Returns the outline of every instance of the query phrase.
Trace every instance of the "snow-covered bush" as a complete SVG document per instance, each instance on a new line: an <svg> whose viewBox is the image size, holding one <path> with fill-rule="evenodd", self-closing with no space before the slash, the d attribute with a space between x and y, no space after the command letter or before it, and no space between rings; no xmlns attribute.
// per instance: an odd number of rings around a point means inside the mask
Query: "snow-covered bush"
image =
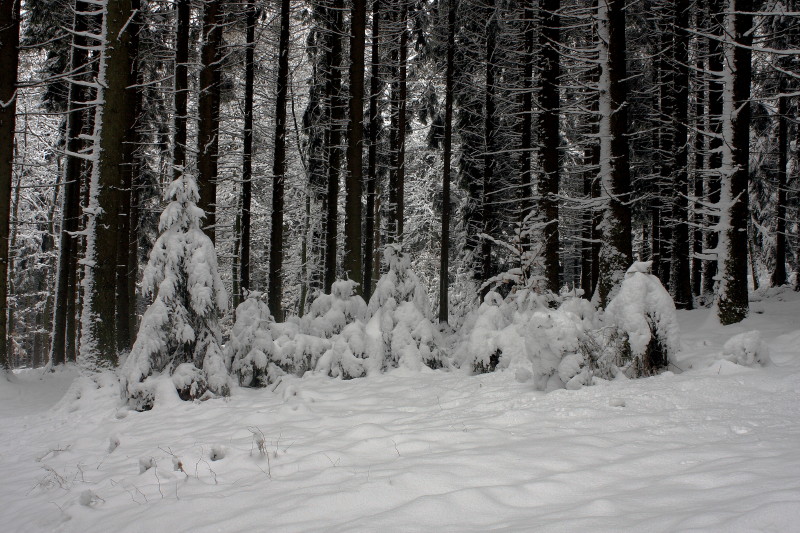
<svg viewBox="0 0 800 533"><path fill-rule="evenodd" d="M281 374L286 373L300 376L309 370L313 370L319 359L329 348L332 340L305 333L308 324L307 320L293 317L282 323L272 323L270 327L275 348L271 358L270 380L274 380Z"/></svg>
<svg viewBox="0 0 800 533"><path fill-rule="evenodd" d="M483 302L476 311L468 315L462 329L463 337L457 349L458 359L462 365L466 364L470 366L475 373L493 372L499 363L499 358L502 352L500 346L502 333L509 324L508 307L502 297L494 291L490 291L486 295Z"/></svg>
<svg viewBox="0 0 800 533"><path fill-rule="evenodd" d="M723 357L728 360L734 363L745 366L766 365L770 363L769 348L762 339L760 331L749 331L732 337L723 345Z"/></svg>
<svg viewBox="0 0 800 533"><path fill-rule="evenodd" d="M475 372L492 371L496 368L524 367L533 373L535 387L544 390L564 387L568 382L572 388L591 383L591 376L580 349L588 331L596 325L596 312L591 303L581 298L579 293L566 293L559 296L527 290L521 290L510 295L505 299L495 292L488 293L482 305L465 320L458 349L460 365L467 365Z"/></svg>
<svg viewBox="0 0 800 533"><path fill-rule="evenodd" d="M268 306L260 292L252 291L244 301L236 307L235 320L230 339L225 349L227 360L231 362L231 370L237 376L241 385L250 387L255 386L265 386L269 380L268 372L270 360L275 354L275 346L269 326L273 322Z"/></svg>
<svg viewBox="0 0 800 533"><path fill-rule="evenodd" d="M653 261L636 262L628 269L617 293L605 309L605 321L607 325L617 329L621 336L614 338L617 345L615 365L621 368L631 377L642 375L650 375L666 368L670 359L678 352L680 345L680 335L674 302L657 277L649 273Z"/></svg>
<svg viewBox="0 0 800 533"><path fill-rule="evenodd" d="M312 303L306 318L308 322L308 329L307 333L329 339L334 335L339 334L347 325L359 320L364 321L367 311L367 306L362 297L355 294L356 282L349 280L340 280L333 283L331 289L331 294L319 294Z"/></svg>
<svg viewBox="0 0 800 533"><path fill-rule="evenodd" d="M410 259L407 254L403 253L398 245L390 244L384 248L384 256L389 271L381 277L369 302L368 311L370 318L365 329L368 336L375 338L379 334L383 341L370 356L371 360L370 367L378 369L400 366L412 369L419 369L424 364L432 368L439 368L446 364L439 347L441 343L438 332L431 320L430 302L426 290L410 267Z"/></svg>
<svg viewBox="0 0 800 533"><path fill-rule="evenodd" d="M160 218L159 227L161 234L155 243L144 272L143 289L145 297L154 297L154 301L145 312L133 348L120 369L123 395L138 409L152 408L155 397L154 384L147 381L155 373L172 372L181 364L181 372L175 381L176 388L184 399L194 399L208 392L220 395L229 395L230 386L228 373L220 346L219 312L227 306L226 292L218 274L214 245L200 228L200 221L205 213L195 204L199 197L195 180L185 175L171 183L164 197L169 201Z"/></svg>
<svg viewBox="0 0 800 533"><path fill-rule="evenodd" d="M323 354L316 364L316 371L334 377L339 377L345 379L350 379L364 376L369 369L370 355L379 351L382 340L380 334L375 338L368 335L365 324L359 320L348 324L339 334L333 337L330 348Z"/></svg>

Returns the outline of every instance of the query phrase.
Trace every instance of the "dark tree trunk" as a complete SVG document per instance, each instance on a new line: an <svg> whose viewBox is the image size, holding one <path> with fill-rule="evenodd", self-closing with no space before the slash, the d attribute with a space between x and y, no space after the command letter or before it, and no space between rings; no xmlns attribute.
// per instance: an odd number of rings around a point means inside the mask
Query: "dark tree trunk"
<svg viewBox="0 0 800 533"><path fill-rule="evenodd" d="M777 187L778 193L775 207L776 225L775 248L775 267L772 274L772 286L781 286L787 283L786 258L786 203L787 181L786 173L788 154L788 97L782 94L786 91L784 76L780 77L778 90L780 94L778 98L778 152Z"/></svg>
<svg viewBox="0 0 800 533"><path fill-rule="evenodd" d="M62 364L69 360L67 352L71 353L73 362L75 339L74 334L75 275L78 244L73 234L79 230L81 177L84 159L78 155L85 143L80 137L86 125L85 120L86 114L85 103L87 90L79 83L69 83L68 112L66 116L66 156L63 174L61 229L59 240L58 264L56 274L55 298L50 353L50 361L52 365ZM88 57L85 37L81 34L87 30L87 23L84 13L88 7L84 2L78 0L75 5L73 44L70 51L70 66L74 79L84 81L86 77L84 71ZM68 327L71 321L74 327Z"/></svg>
<svg viewBox="0 0 800 533"><path fill-rule="evenodd" d="M367 182L366 211L364 248L363 295L365 300L369 301L372 293L373 275L373 257L377 240L373 238L376 226L376 186L378 178L377 167L378 133L380 126L378 108L381 90L380 71L380 19L381 15L380 6L381 0L373 0L372 17L371 77L370 82L369 123L369 136Z"/></svg>
<svg viewBox="0 0 800 533"><path fill-rule="evenodd" d="M441 248L440 253L439 306L439 323L448 323L449 317L449 268L450 238L450 185L452 141L454 57L455 41L456 0L448 0L447 53L445 97L445 121L442 188Z"/></svg>
<svg viewBox="0 0 800 533"><path fill-rule="evenodd" d="M523 11L524 23L524 57L522 87L520 151L520 212L517 220L520 225L520 249L522 253L521 266L524 278L529 278L531 274L530 270L531 262L531 239L530 230L536 206L533 200L532 177L532 151L533 147L532 136L533 114L533 75L536 58L535 47L534 0L528 0Z"/></svg>
<svg viewBox="0 0 800 533"><path fill-rule="evenodd" d="M560 18L558 14L560 7L560 0L541 0L542 26L540 33L540 81L541 85L540 102L541 111L539 124L541 149L540 155L542 172L540 185L541 207L546 225L543 233L544 245L544 273L548 289L555 293L559 292L559 258L560 252L558 195L560 179L559 136L560 102L559 94L560 56L557 46L560 41Z"/></svg>
<svg viewBox="0 0 800 533"><path fill-rule="evenodd" d="M730 6L734 12L730 37L735 41L727 45L733 48L727 54L732 60L729 76L733 86L727 89L733 92L729 119L732 132L730 142L732 173L722 178L729 180L727 187L732 204L728 209L727 247L725 262L720 266L723 287L718 294L717 302L720 321L724 325L740 322L747 316L749 310L748 295L748 224L750 216L749 207L749 136L751 112L749 104L752 67L751 62L753 0L730 0Z"/></svg>
<svg viewBox="0 0 800 533"><path fill-rule="evenodd" d="M0 373L5 373L10 367L8 344L5 340L10 338L9 334L11 325L7 323L7 288L9 253L11 189L11 182L13 171L16 107L16 89L19 53L20 7L20 1L4 0L0 6L0 70L3 74L0 78L0 149L0 332L3 336L0 345Z"/></svg>
<svg viewBox="0 0 800 533"><path fill-rule="evenodd" d="M484 146L482 183L483 191L481 206L482 232L485 236L481 240L480 258L481 262L481 280L484 284L491 278L493 269L492 258L492 241L486 236L492 236L495 232L495 217L490 206L494 200L495 188L495 147L496 125L496 103L495 99L496 53L497 12L494 0L490 0L488 4L489 8L487 24L487 28L484 106ZM485 296L489 288L487 284L481 292L481 300Z"/></svg>
<svg viewBox="0 0 800 533"><path fill-rule="evenodd" d="M363 169L362 157L363 149L363 118L365 69L364 64L366 13L366 0L354 0L351 11L350 64L349 70L350 78L349 120L347 134L347 166L348 170L346 178L344 255L344 270L347 277L359 284L358 291L363 292L362 257L362 213Z"/></svg>
<svg viewBox="0 0 800 533"><path fill-rule="evenodd" d="M702 261L699 257L703 250L703 232L702 227L704 220L699 201L704 195L703 178L705 162L705 155L704 151L705 139L702 133L705 129L704 119L705 113L705 93L706 87L703 75L704 63L702 53L702 46L701 39L697 38L697 51L695 85L695 115L694 120L695 134L694 151L695 149L694 186L693 190L695 199L693 221L695 226L692 238L693 257L692 262L692 290L693 296L699 298L702 294ZM704 29L705 16L702 7L696 16L696 28Z"/></svg>
<svg viewBox="0 0 800 533"><path fill-rule="evenodd" d="M689 0L677 0L675 4L674 45L673 63L674 67L674 86L673 93L675 97L674 136L675 159L673 197L673 215L675 222L672 251L672 284L676 307L680 309L693 309L691 282L690 259L692 251L689 231L688 186L688 155L689 83L688 50L689 34L687 30L689 25Z"/></svg>
<svg viewBox="0 0 800 533"><path fill-rule="evenodd" d="M723 0L709 0L709 20L713 26L711 30L713 36L708 39L708 70L712 73L708 85L708 119L712 135L709 139L709 149L708 170L705 189L707 201L712 204L719 203L721 190L720 171L722 164L722 128L723 88L721 79L723 68L723 53L720 41L723 35ZM709 297L714 294L717 274L717 260L707 260L704 265L703 282L703 293ZM718 235L716 231L711 230L706 232L705 250L715 250L718 245ZM718 223L718 217L708 214L707 219L707 226L711 228Z"/></svg>
<svg viewBox="0 0 800 533"><path fill-rule="evenodd" d="M173 156L174 178L178 178L183 174L186 164L187 132L188 98L189 30L191 11L191 0L176 0L177 22L175 62L174 99L175 112L174 117L174 152Z"/></svg>
<svg viewBox="0 0 800 533"><path fill-rule="evenodd" d="M121 171L122 183L120 194L119 236L121 240L118 247L117 266L117 290L116 330L119 353L125 352L131 349L135 335L135 307L136 299L135 290L138 267L137 246L137 221L133 219L134 176L138 174L136 152L139 145L137 122L141 107L142 90L137 87L139 80L139 66L137 61L139 41L139 32L141 17L139 12L140 0L131 0L132 15L128 22L128 30L130 37L128 49L130 67L128 74L125 104L125 108L120 110L125 122L126 137L121 147L123 160Z"/></svg>
<svg viewBox="0 0 800 533"><path fill-rule="evenodd" d="M253 122L254 87L255 67L254 59L255 45L255 28L257 20L257 13L254 0L248 0L247 6L245 68L245 87L242 177L240 222L239 279L239 300L243 300L246 294L251 288L251 219L252 185L253 135Z"/></svg>
<svg viewBox="0 0 800 533"><path fill-rule="evenodd" d="M328 12L329 26L327 59L329 76L326 86L326 95L330 103L330 116L328 146L328 171L326 205L324 288L325 293L330 293L331 287L336 278L337 248L339 180L341 161L341 148L342 126L345 116L345 106L343 100L341 85L341 67L343 51L343 16L344 4L343 0L332 0Z"/></svg>
<svg viewBox="0 0 800 533"><path fill-rule="evenodd" d="M124 160L121 148L126 140L128 125L126 114L118 110L128 109L130 94L128 88L131 70L130 44L132 32L128 22L132 12L130 0L109 0L104 24L107 43L102 53L100 72L103 87L95 118L95 156L89 206L90 223L87 228L86 271L84 298L83 323L85 330L81 332L81 360L90 368L116 365L118 352L116 317L119 246L127 246L127 236L120 235L119 220L122 206L121 191L124 183L123 170Z"/></svg>
<svg viewBox="0 0 800 533"><path fill-rule="evenodd" d="M198 102L198 158L197 162L198 174L199 199L198 206L205 212L204 231L215 242L216 208L216 185L218 170L219 127L222 31L222 0L206 0L203 17L203 38L201 50L200 91Z"/></svg>
<svg viewBox="0 0 800 533"><path fill-rule="evenodd" d="M406 81L407 67L406 63L408 34L407 29L407 0L399 0L401 5L395 7L395 29L399 34L399 43L397 47L392 49L392 57L393 79L391 93L391 125L390 144L391 162L389 175L388 208L389 213L388 222L389 227L388 236L390 242L402 243L403 235L404 211L405 157L406 117Z"/></svg>
<svg viewBox="0 0 800 533"><path fill-rule="evenodd" d="M277 321L283 321L282 294L283 264L283 243L284 191L286 168L286 110L288 78L289 32L290 0L281 0L281 23L279 53L279 61L275 118L275 141L273 163L273 181L270 247L269 251L270 263L268 289L268 302L270 310Z"/></svg>
<svg viewBox="0 0 800 533"><path fill-rule="evenodd" d="M660 163L660 181L657 188L652 224L653 230L653 249L658 260L655 271L665 288L671 292L672 239L673 235L672 190L677 163L675 159L675 129L673 125L676 101L675 73L671 59L668 54L672 52L674 44L673 30L668 23L668 19L660 23L660 55L658 63L659 109L660 126L658 132L658 159ZM665 4L664 8L659 15L665 19L670 8Z"/></svg>
<svg viewBox="0 0 800 533"><path fill-rule="evenodd" d="M601 149L600 166L606 205L604 216L602 241L599 260L600 269L598 282L600 305L605 306L610 293L621 280L632 261L630 194L631 188L627 131L627 99L624 0L599 0L602 17L599 23L601 27L601 39L607 38L605 58L601 58L601 86L605 84L600 96L600 127Z"/></svg>

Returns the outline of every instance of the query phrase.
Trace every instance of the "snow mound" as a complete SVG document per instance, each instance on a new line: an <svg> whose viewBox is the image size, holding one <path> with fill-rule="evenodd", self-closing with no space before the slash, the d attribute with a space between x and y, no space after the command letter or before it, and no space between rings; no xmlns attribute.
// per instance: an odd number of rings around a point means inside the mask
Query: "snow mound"
<svg viewBox="0 0 800 533"><path fill-rule="evenodd" d="M723 346L723 355L724 359L742 366L752 366L759 365L764 366L770 363L769 348L763 340L760 331L749 331L731 337Z"/></svg>
<svg viewBox="0 0 800 533"><path fill-rule="evenodd" d="M605 309L605 323L615 327L625 335L630 349L630 368L641 366L645 375L664 367L680 351L680 332L674 302L657 277L648 273L652 262L636 262L628 270L617 293Z"/></svg>

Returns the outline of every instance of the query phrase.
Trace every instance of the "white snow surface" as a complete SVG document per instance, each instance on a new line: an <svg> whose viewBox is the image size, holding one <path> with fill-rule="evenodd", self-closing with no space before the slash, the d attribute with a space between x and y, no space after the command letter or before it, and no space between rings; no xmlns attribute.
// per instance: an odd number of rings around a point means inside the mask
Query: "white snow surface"
<svg viewBox="0 0 800 533"><path fill-rule="evenodd" d="M158 401L153 411L137 412L121 407L119 387L109 373L96 376L99 387L72 368L44 375L39 371L21 371L10 384L0 379L0 521L3 531L109 532L396 531L797 531L800 516L800 293L773 290L744 323L722 327L709 310L679 311L682 350L674 360L678 371L638 380L621 379L575 390L536 391L530 381L518 382L513 369L472 376L463 371L400 368L358 379L338 380L313 372L302 378L288 376L266 389L233 388L231 397L191 403L178 400L169 381L170 401ZM758 330L772 360L768 366L741 366L726 359L726 341Z"/></svg>

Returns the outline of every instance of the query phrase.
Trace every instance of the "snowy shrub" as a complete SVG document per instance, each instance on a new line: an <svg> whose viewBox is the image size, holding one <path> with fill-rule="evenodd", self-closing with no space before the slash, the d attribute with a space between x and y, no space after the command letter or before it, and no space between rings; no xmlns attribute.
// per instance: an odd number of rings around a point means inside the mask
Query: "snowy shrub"
<svg viewBox="0 0 800 533"><path fill-rule="evenodd" d="M766 365L770 363L769 348L763 340L759 331L749 331L732 337L723 345L723 357L727 360L737 364L745 366Z"/></svg>
<svg viewBox="0 0 800 533"><path fill-rule="evenodd" d="M218 314L227 304L227 297L218 273L214 245L200 228L200 221L204 214L195 204L199 196L195 182L191 177L184 176L172 182L165 195L169 203L161 215L159 226L161 234L154 244L143 276L143 290L145 297L154 297L154 301L145 312L133 347L120 370L123 394L134 407L144 410L152 407L155 397L153 382L146 379L154 373L171 372L183 363L189 363L196 369L179 375L180 387L192 399L202 394L201 389L220 395L229 395L229 376L219 344L220 338ZM189 376L197 383L184 382Z"/></svg>
<svg viewBox="0 0 800 533"><path fill-rule="evenodd" d="M667 367L670 358L678 352L680 344L680 337L674 302L657 277L649 273L652 262L635 262L628 270L617 293L606 308L605 315L606 324L617 329L621 337L612 338L618 346L615 365L623 369L628 376L650 375Z"/></svg>
<svg viewBox="0 0 800 533"><path fill-rule="evenodd" d="M557 296L550 293L538 293L527 289L513 293L505 299L495 292L488 293L482 305L465 320L458 351L460 364L469 365L474 372L487 372L499 368L520 367L527 366L533 374L535 386L543 391L564 387L568 382L571 389L591 383L591 375L580 349L587 331L596 326L596 312L592 304L581 298L579 293L567 293Z"/></svg>
<svg viewBox="0 0 800 533"><path fill-rule="evenodd" d="M265 386L269 381L267 373L270 360L275 352L275 347L269 326L272 321L268 306L260 292L252 291L244 301L236 308L235 321L229 342L226 346L226 359L231 362L231 370L238 378L241 385L249 387L258 386Z"/></svg>
<svg viewBox="0 0 800 533"><path fill-rule="evenodd" d="M301 375L307 371L315 368L318 360L330 347L332 340L304 333L304 329L308 327L308 320L293 317L285 322L270 324L275 349L271 356L268 372L271 381L283 374Z"/></svg>
<svg viewBox="0 0 800 533"><path fill-rule="evenodd" d="M396 245L390 244L384 248L384 256L389 271L381 277L369 302L368 311L370 318L365 329L369 337L375 338L379 337L383 340L370 355L371 360L370 367L376 369L400 366L412 369L419 369L424 364L432 368L444 367L445 361L439 349L440 342L439 334L431 320L430 302L426 290L410 267L410 258Z"/></svg>
<svg viewBox="0 0 800 533"><path fill-rule="evenodd" d="M380 347L381 339L380 335L375 339L367 335L366 326L362 321L356 321L345 326L341 333L333 338L330 347L317 362L316 371L334 377L340 377L344 379L350 379L365 376L368 370L370 354L376 352L376 348Z"/></svg>
<svg viewBox="0 0 800 533"><path fill-rule="evenodd" d="M331 289L331 294L321 294L313 301L305 318L308 320L308 329L307 333L328 339L342 331L347 325L359 320L363 321L366 317L367 307L362 297L355 294L356 282L349 280L340 280L333 283Z"/></svg>
<svg viewBox="0 0 800 533"><path fill-rule="evenodd" d="M493 372L497 366L501 352L499 345L501 333L509 325L509 318L506 312L507 308L503 299L498 293L491 291L486 294L483 302L477 310L467 316L463 328L463 337L457 350L459 362L470 366L475 373Z"/></svg>

